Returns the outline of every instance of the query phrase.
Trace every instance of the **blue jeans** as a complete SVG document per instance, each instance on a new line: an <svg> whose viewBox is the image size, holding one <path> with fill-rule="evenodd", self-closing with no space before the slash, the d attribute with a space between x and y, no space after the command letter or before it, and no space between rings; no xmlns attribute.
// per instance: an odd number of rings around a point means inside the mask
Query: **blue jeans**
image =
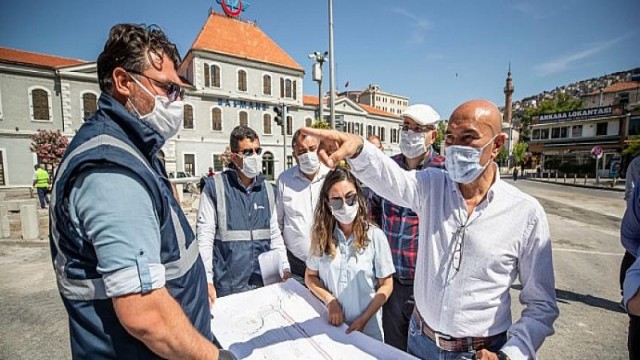
<svg viewBox="0 0 640 360"><path fill-rule="evenodd" d="M416 320L415 316L412 316L409 326L408 342L407 347L408 353L421 359L430 360L451 360L474 359L475 352L454 352L443 350L437 347L434 341L427 337L422 331L422 326ZM488 351L497 352L507 342L507 336L506 335L496 338L487 348Z"/></svg>
<svg viewBox="0 0 640 360"><path fill-rule="evenodd" d="M40 204L40 207L44 209L48 204L49 206L49 200L47 194L47 188L44 188L38 187L37 190L38 195Z"/></svg>

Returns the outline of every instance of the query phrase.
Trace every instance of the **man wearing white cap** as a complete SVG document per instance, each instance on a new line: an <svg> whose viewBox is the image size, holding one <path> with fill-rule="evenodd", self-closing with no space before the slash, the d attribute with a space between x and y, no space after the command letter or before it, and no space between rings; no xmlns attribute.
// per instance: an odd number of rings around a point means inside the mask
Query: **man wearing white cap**
<svg viewBox="0 0 640 360"><path fill-rule="evenodd" d="M390 297L383 307L383 321L384 339L386 343L404 351L407 351L407 339L409 323L414 305L413 290L417 253L419 229L419 222L418 215L409 208L403 207L377 195L371 191L369 195L370 215L371 220L379 225L386 235L392 250L392 258L397 272L393 275L394 289ZM438 155L431 146L437 137L437 123L440 119L439 114L429 105L418 104L409 106L402 114L403 122L401 126L400 146L401 153L391 157L404 170L421 170L428 167L444 168L444 158Z"/></svg>

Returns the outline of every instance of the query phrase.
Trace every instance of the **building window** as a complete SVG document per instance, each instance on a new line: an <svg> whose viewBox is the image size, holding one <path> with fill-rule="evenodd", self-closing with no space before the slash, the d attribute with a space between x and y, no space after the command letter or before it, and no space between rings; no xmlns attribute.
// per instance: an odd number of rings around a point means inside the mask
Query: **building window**
<svg viewBox="0 0 640 360"><path fill-rule="evenodd" d="M185 104L184 106L183 119L183 128L186 129L193 129L194 127L193 114L193 108L190 104Z"/></svg>
<svg viewBox="0 0 640 360"><path fill-rule="evenodd" d="M392 128L390 131L391 141L391 143L396 143L397 141L397 129Z"/></svg>
<svg viewBox="0 0 640 360"><path fill-rule="evenodd" d="M30 107L31 113L31 119L37 121L51 121L51 105L50 92L43 88L32 88L29 92Z"/></svg>
<svg viewBox="0 0 640 360"><path fill-rule="evenodd" d="M305 121L305 126L307 127L311 127L313 122L311 118L306 118Z"/></svg>
<svg viewBox="0 0 640 360"><path fill-rule="evenodd" d="M222 112L220 108L212 108L211 114L212 118L212 130L217 131L221 131L222 129Z"/></svg>
<svg viewBox="0 0 640 360"><path fill-rule="evenodd" d="M0 186L6 186L5 171L5 164L4 159L5 155L5 151L1 150L0 151Z"/></svg>
<svg viewBox="0 0 640 360"><path fill-rule="evenodd" d="M239 124L245 126L249 126L248 121L248 113L245 111L240 111L239 114Z"/></svg>
<svg viewBox="0 0 640 360"><path fill-rule="evenodd" d="M560 130L560 137L563 138L567 138L568 136L568 127L561 127Z"/></svg>
<svg viewBox="0 0 640 360"><path fill-rule="evenodd" d="M262 172L266 178L267 180L272 181L275 179L274 174L274 159L273 154L269 152L265 152L262 158L263 159L262 166Z"/></svg>
<svg viewBox="0 0 640 360"><path fill-rule="evenodd" d="M540 139L540 129L534 129L532 132L532 138L533 140L537 140Z"/></svg>
<svg viewBox="0 0 640 360"><path fill-rule="evenodd" d="M183 171L187 173L191 176L193 176L196 174L195 169L196 169L195 164L195 154L183 154L184 159L183 170Z"/></svg>
<svg viewBox="0 0 640 360"><path fill-rule="evenodd" d="M607 131L608 123L604 122L602 123L598 123L596 129L596 136L603 136L607 135Z"/></svg>
<svg viewBox="0 0 640 360"><path fill-rule="evenodd" d="M0 91L0 120L4 119L3 118L2 100L2 96Z"/></svg>
<svg viewBox="0 0 640 360"><path fill-rule="evenodd" d="M97 97L95 93L87 92L82 95L82 105L83 119L87 119L91 117L97 110Z"/></svg>
<svg viewBox="0 0 640 360"><path fill-rule="evenodd" d="M292 88L293 95L293 98L294 100L297 99L297 81L294 80L292 83L293 90Z"/></svg>
<svg viewBox="0 0 640 360"><path fill-rule="evenodd" d="M222 155L216 154L214 154L213 157L213 168L215 172L222 172L224 168L224 165L222 159Z"/></svg>
<svg viewBox="0 0 640 360"><path fill-rule="evenodd" d="M640 135L640 118L636 117L637 118L631 118L628 127L628 135L631 136L636 135Z"/></svg>
<svg viewBox="0 0 640 360"><path fill-rule="evenodd" d="M238 70L237 76L238 78L238 91L245 92L247 91L247 72L243 70Z"/></svg>
<svg viewBox="0 0 640 360"><path fill-rule="evenodd" d="M221 70L219 66L217 65L211 65L211 86L216 87L221 87Z"/></svg>
<svg viewBox="0 0 640 360"><path fill-rule="evenodd" d="M209 64L203 64L204 78L204 85L205 87L209 87L210 85L210 68Z"/></svg>
<svg viewBox="0 0 640 360"><path fill-rule="evenodd" d="M263 134L267 135L271 135L272 133L272 122L271 115L269 114L264 114L263 117Z"/></svg>
<svg viewBox="0 0 640 360"><path fill-rule="evenodd" d="M285 82L284 78L280 78L280 97L283 98L285 97Z"/></svg>
<svg viewBox="0 0 640 360"><path fill-rule="evenodd" d="M380 133L379 137L381 142L386 142L386 130L383 126L382 128L381 126Z"/></svg>
<svg viewBox="0 0 640 360"><path fill-rule="evenodd" d="M559 138L560 136L560 129L561 128L555 127L551 129L551 138L554 139Z"/></svg>
<svg viewBox="0 0 640 360"><path fill-rule="evenodd" d="M574 125L572 128L572 137L582 137L582 125Z"/></svg>
<svg viewBox="0 0 640 360"><path fill-rule="evenodd" d="M293 156L289 155L287 155L286 163L286 167L287 169L292 167L293 165Z"/></svg>
<svg viewBox="0 0 640 360"><path fill-rule="evenodd" d="M292 96L292 82L290 79L286 79L285 82L285 97L287 98L291 98Z"/></svg>
<svg viewBox="0 0 640 360"><path fill-rule="evenodd" d="M546 129L540 129L540 139L543 140L549 139L549 128L544 128Z"/></svg>
<svg viewBox="0 0 640 360"><path fill-rule="evenodd" d="M291 116L287 116L287 121L286 126L287 130L287 135L292 135L293 133L292 128L293 130L293 119Z"/></svg>
<svg viewBox="0 0 640 360"><path fill-rule="evenodd" d="M272 93L271 76L267 74L263 75L263 94L266 95L271 95Z"/></svg>
<svg viewBox="0 0 640 360"><path fill-rule="evenodd" d="M367 137L372 135L373 133L373 129L372 125L367 125Z"/></svg>

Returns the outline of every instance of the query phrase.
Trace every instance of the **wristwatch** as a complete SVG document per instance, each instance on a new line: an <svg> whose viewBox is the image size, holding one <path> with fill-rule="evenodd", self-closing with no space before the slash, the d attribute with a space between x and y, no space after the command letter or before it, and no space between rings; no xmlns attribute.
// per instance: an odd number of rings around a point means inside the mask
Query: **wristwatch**
<svg viewBox="0 0 640 360"><path fill-rule="evenodd" d="M510 357L508 355L501 351L498 351L497 354L498 360L510 360Z"/></svg>

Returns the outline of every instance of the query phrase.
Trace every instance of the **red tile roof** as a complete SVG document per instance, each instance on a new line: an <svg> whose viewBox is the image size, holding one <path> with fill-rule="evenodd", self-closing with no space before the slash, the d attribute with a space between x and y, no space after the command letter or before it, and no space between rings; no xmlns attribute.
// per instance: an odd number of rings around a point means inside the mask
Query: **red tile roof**
<svg viewBox="0 0 640 360"><path fill-rule="evenodd" d="M355 103L360 107L368 113L372 115L375 115L389 117L399 119L399 116L380 110L365 104L359 103ZM310 106L318 106L318 97L309 95L303 95L303 104ZM325 98L323 103L325 104L327 103L327 99ZM345 97L339 97L342 98L347 98Z"/></svg>
<svg viewBox="0 0 640 360"><path fill-rule="evenodd" d="M234 19L218 13L211 12L206 22L191 47L191 50L203 50L276 65L297 70L304 71L304 69L255 24L240 20Z"/></svg>
<svg viewBox="0 0 640 360"><path fill-rule="evenodd" d="M616 93L618 92L640 88L640 82L636 81L631 81L627 82L621 82L613 84L602 89L603 93ZM589 93L589 95L596 95L600 93L600 90L596 90Z"/></svg>
<svg viewBox="0 0 640 360"><path fill-rule="evenodd" d="M60 57L51 55L35 53L21 50L12 49L4 47L0 47L0 62L5 62L19 64L30 65L48 68L59 68L77 65L80 65L88 63L87 61Z"/></svg>

